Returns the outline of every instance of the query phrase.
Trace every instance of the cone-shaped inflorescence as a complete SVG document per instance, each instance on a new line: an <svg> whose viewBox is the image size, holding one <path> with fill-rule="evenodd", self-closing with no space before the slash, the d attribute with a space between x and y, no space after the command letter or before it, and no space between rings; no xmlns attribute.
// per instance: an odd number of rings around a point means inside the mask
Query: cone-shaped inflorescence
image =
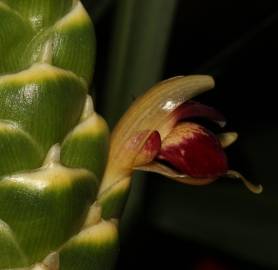
<svg viewBox="0 0 278 270"><path fill-rule="evenodd" d="M1 0L0 5L0 269L92 269L96 270L111 269L114 262L117 249L117 228L114 222L101 220L100 208L94 203L106 161L108 146L108 129L104 120L94 112L92 99L88 94L88 88L91 82L94 67L95 43L93 25L81 2L76 0Z"/></svg>

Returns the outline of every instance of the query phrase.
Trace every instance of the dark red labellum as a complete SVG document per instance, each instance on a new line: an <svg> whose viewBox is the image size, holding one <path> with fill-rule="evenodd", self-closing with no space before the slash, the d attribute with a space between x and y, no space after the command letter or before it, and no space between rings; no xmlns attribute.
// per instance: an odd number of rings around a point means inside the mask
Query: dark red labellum
<svg viewBox="0 0 278 270"><path fill-rule="evenodd" d="M225 174L228 169L228 165L226 156L216 136L208 130L198 124L186 122L178 124L163 141L160 152L157 158L168 163L180 172L196 178L214 178Z"/></svg>

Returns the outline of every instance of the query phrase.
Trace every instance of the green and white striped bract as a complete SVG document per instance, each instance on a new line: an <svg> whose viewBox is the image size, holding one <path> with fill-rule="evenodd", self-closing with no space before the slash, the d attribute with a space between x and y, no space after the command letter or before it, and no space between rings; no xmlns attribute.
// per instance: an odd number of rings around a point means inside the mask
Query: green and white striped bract
<svg viewBox="0 0 278 270"><path fill-rule="evenodd" d="M107 158L108 146L108 129L106 123L94 110L92 100L88 93L94 69L95 43L93 25L81 2L76 0L1 0L0 5L0 269L64 269L68 270L111 269L117 253L117 227L115 221L101 219L101 208L95 200Z"/></svg>

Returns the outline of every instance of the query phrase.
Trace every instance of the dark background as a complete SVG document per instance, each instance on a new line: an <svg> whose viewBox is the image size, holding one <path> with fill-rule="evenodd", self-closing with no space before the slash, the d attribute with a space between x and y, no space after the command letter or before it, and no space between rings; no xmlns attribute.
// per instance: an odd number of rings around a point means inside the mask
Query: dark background
<svg viewBox="0 0 278 270"><path fill-rule="evenodd" d="M215 183L204 187L183 186L156 175L149 175L144 180L138 177L134 181L129 202L122 224L122 239L121 250L117 269L182 269L205 270L236 269L278 269L278 232L277 137L278 133L277 120L277 101L278 19L278 5L277 0L254 1L180 0L175 12L163 66L162 79L183 74L212 74L217 82L215 90L196 98L217 108L227 116L228 120L227 130L236 130L239 134L239 140L227 151L231 168L238 170L253 182L263 184L264 192L260 195L251 194L240 182L226 179L221 179ZM97 109L102 112L102 100L109 97L109 93L104 92L107 75L108 58L111 47L115 13L117 1L110 1L95 22L98 50L94 88L96 89ZM87 8L94 10L93 4L88 4ZM130 103L135 96L129 95Z"/></svg>

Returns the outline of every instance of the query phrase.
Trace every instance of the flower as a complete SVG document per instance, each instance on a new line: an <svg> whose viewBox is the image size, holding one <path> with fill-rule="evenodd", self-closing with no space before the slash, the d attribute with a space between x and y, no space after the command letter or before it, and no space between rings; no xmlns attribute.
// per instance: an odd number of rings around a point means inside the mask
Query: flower
<svg viewBox="0 0 278 270"><path fill-rule="evenodd" d="M214 81L211 76L194 75L196 76L177 77L164 81L156 85L144 95L137 99L120 121L112 133L110 154L100 193L104 192L106 187L111 186L111 182L118 183L123 179L128 179L134 170L148 171L158 173L180 182L195 185L202 185L210 183L223 176L241 179L248 188L255 193L259 193L263 190L260 185L256 186L249 182L239 173L229 169L228 160L224 149L237 139L237 132L222 133L218 136L199 124L191 121L196 118L206 118L217 123L222 127L226 126L224 116L213 108L190 100L193 97L214 87Z"/></svg>
<svg viewBox="0 0 278 270"><path fill-rule="evenodd" d="M197 179L213 179L225 174L228 170L228 165L226 156L222 148L220 140L211 132L202 126L192 122L182 122L188 118L205 117L214 121L218 122L221 126L225 126L225 119L223 115L212 108L196 102L191 101L187 101L173 111L168 123L169 127L160 135L159 130L154 132L150 135L143 148L136 158L135 167L139 168L143 165L147 165L153 169L155 166L149 163L154 161L158 162L162 161L161 165L165 163L176 169L180 173L184 174Z"/></svg>

